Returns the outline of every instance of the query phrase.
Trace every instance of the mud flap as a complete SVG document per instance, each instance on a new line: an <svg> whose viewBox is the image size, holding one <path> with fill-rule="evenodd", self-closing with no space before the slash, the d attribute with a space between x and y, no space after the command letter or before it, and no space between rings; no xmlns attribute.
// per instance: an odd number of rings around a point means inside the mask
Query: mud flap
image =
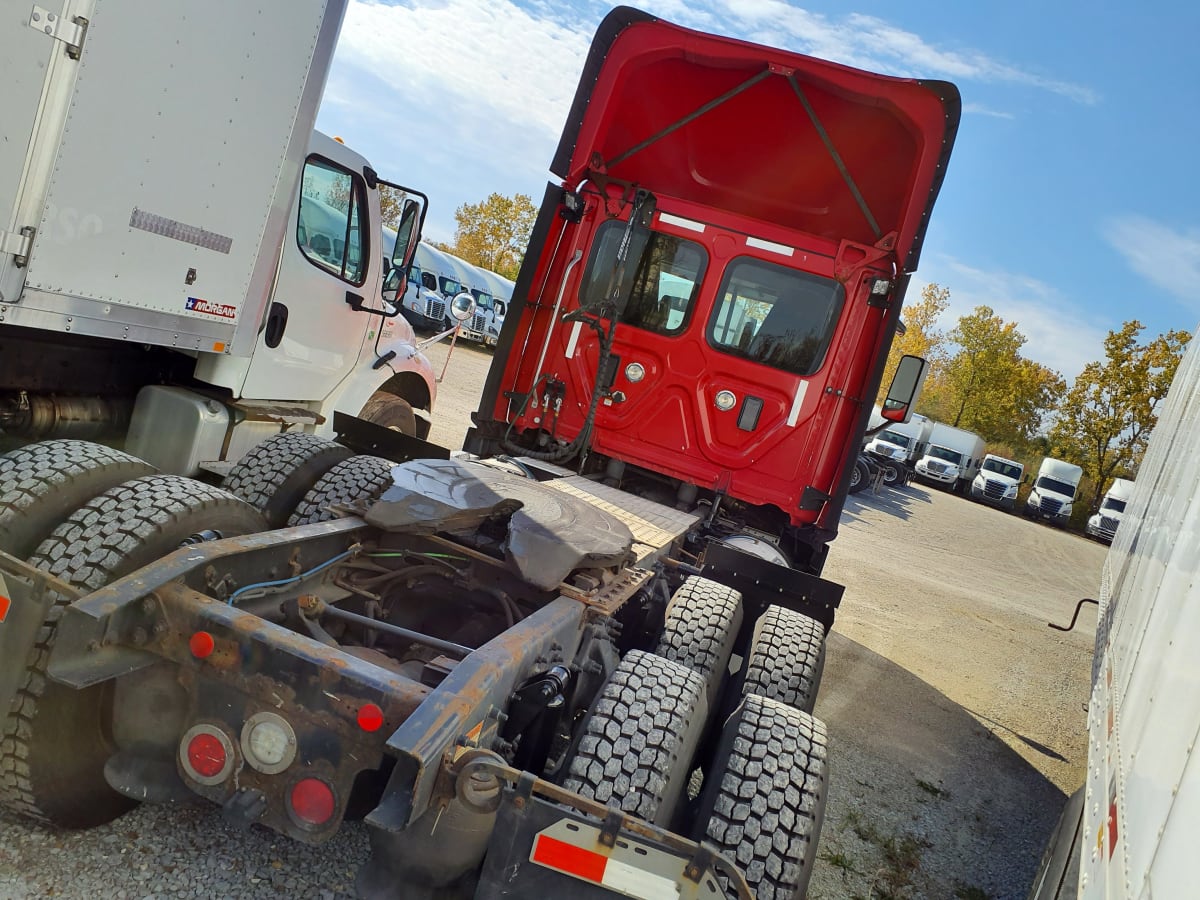
<svg viewBox="0 0 1200 900"><path fill-rule="evenodd" d="M0 716L6 715L11 706L12 700L25 674L25 663L53 601L53 591L60 590L70 596L77 596L77 591L0 550L0 663Z"/></svg>

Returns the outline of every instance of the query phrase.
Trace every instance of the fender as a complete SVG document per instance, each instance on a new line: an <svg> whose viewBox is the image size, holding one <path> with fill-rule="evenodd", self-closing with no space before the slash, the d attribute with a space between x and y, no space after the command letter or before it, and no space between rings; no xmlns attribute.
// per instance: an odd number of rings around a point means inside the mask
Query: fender
<svg viewBox="0 0 1200 900"><path fill-rule="evenodd" d="M420 378L429 397L428 407L403 389L391 391L411 401L418 418L428 418L436 399L437 383L432 364L417 348L411 330L403 320L393 320L399 327L385 329L376 355L372 344L349 375L322 404L321 413L327 421L316 429L317 435L332 436L333 412L337 410L352 415L358 415L371 395L382 388L390 381L403 382L405 376ZM378 368L372 368L378 358L388 358L387 363ZM389 332L397 336L391 340L386 340Z"/></svg>

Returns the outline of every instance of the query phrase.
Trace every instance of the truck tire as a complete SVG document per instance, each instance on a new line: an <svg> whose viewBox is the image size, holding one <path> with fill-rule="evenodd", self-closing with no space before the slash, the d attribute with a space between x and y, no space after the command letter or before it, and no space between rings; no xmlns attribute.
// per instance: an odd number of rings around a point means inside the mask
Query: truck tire
<svg viewBox="0 0 1200 900"><path fill-rule="evenodd" d="M0 457L0 483L4 484L0 498L0 550L24 560L73 511L110 488L132 479L156 473L157 469L140 459L102 445L80 440L54 440L27 445Z"/></svg>
<svg viewBox="0 0 1200 900"><path fill-rule="evenodd" d="M771 605L757 621L746 663L742 694L753 694L784 703L806 713L811 713L817 696L825 659L825 638L823 626L816 620L780 606Z"/></svg>
<svg viewBox="0 0 1200 900"><path fill-rule="evenodd" d="M264 514L270 528L282 528L294 510L318 479L340 462L353 455L350 449L325 438L301 432L274 435L251 449L237 464L223 482L223 489L241 498Z"/></svg>
<svg viewBox="0 0 1200 900"><path fill-rule="evenodd" d="M822 722L783 703L749 694L724 726L711 778L705 778L694 839L712 842L738 865L757 900L796 900L805 896L815 858L827 795L827 764L826 731ZM727 888L729 898L737 895Z"/></svg>
<svg viewBox="0 0 1200 900"><path fill-rule="evenodd" d="M902 466L892 461L883 461L881 465L883 473L883 482L886 487L893 487L903 484L904 480L904 471Z"/></svg>
<svg viewBox="0 0 1200 900"><path fill-rule="evenodd" d="M377 391L368 400L358 417L362 419L413 437L417 436L417 420L411 404L401 397L382 391Z"/></svg>
<svg viewBox="0 0 1200 900"><path fill-rule="evenodd" d="M860 492L868 486L870 482L870 470L867 464L861 459L857 459L854 464L854 468L851 475L848 491L851 495Z"/></svg>
<svg viewBox="0 0 1200 900"><path fill-rule="evenodd" d="M106 683L78 691L47 679L46 669L59 620L70 601L61 597L49 611L28 658L23 678L0 733L0 806L45 823L64 828L88 828L112 820L133 806L134 802L112 790L104 779L103 766L115 749L110 736L111 690ZM263 530L267 525L257 510L225 491L180 476L160 475L137 479L108 490L72 514L33 553L29 562L77 586L92 590L138 569L178 547L189 536L211 528L229 537Z"/></svg>
<svg viewBox="0 0 1200 900"><path fill-rule="evenodd" d="M365 455L357 455L340 462L321 477L305 496L286 523L290 526L310 524L334 519L336 515L327 508L331 505L349 505L359 501L374 502L392 482L392 471L396 464L380 457Z"/></svg>
<svg viewBox="0 0 1200 900"><path fill-rule="evenodd" d="M704 723L703 678L683 666L649 653L630 651L613 672L581 726L581 738L569 762L565 788L660 825L667 826L687 786L691 763Z"/></svg>
<svg viewBox="0 0 1200 900"><path fill-rule="evenodd" d="M656 651L657 655L681 664L700 675L705 681L707 701L711 708L716 705L742 619L741 593L715 581L696 576L687 578L671 598L667 608L664 628Z"/></svg>

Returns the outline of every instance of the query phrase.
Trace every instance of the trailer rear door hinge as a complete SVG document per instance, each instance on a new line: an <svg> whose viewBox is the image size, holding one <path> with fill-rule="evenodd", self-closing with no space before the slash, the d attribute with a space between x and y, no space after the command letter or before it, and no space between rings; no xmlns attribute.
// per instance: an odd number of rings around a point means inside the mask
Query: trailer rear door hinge
<svg viewBox="0 0 1200 900"><path fill-rule="evenodd" d="M36 229L32 226L24 226L17 233L0 230L0 254L9 254L14 256L14 263L16 267L21 268L27 264L31 253Z"/></svg>
<svg viewBox="0 0 1200 900"><path fill-rule="evenodd" d="M65 43L67 55L74 60L78 60L81 55L89 23L88 19L78 16L69 19L34 4L29 23L30 27Z"/></svg>

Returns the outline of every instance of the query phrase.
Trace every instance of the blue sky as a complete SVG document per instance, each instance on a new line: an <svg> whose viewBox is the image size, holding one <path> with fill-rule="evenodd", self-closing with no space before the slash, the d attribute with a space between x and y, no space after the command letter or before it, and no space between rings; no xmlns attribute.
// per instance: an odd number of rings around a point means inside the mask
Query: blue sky
<svg viewBox="0 0 1200 900"><path fill-rule="evenodd" d="M962 93L965 114L910 297L927 281L950 288L952 301L943 326L984 302L1027 335L1026 355L1073 379L1088 360L1101 358L1104 334L1137 317L1152 335L1172 328L1194 331L1200 318L1200 56L1194 46L1200 30L1200 6L1152 1L1118 6L1100 2L1009 0L1003 4L863 1L791 3L780 0L647 0L639 7L678 24L786 48L889 74L954 80ZM440 241L453 238L455 208L497 193L527 193L540 203L551 159L594 29L610 6L593 2L552 3L503 0L434 0L400 3L351 0L317 125L367 156L383 176L424 190L432 201L425 234Z"/></svg>

